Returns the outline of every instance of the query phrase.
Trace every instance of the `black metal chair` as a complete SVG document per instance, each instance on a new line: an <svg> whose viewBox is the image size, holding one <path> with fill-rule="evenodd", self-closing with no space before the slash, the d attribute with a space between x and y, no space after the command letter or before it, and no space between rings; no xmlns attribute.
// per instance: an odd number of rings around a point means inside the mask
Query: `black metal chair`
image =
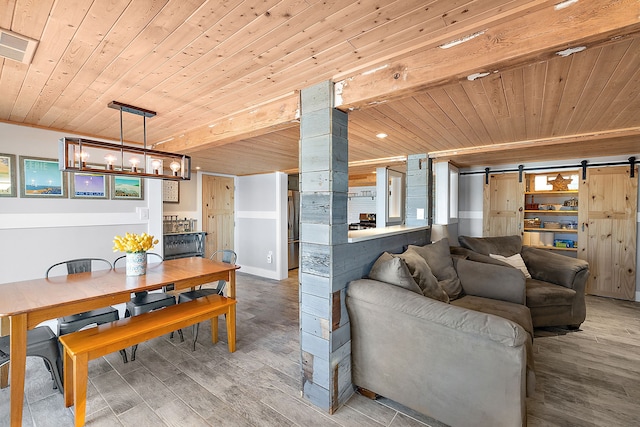
<svg viewBox="0 0 640 427"><path fill-rule="evenodd" d="M118 320L119 318L118 310L113 307L106 307L59 318L58 319L58 336L77 331L93 324L98 325ZM46 272L45 277L48 278L52 270L59 266L66 266L66 270L67 274L73 274L93 271L93 264L104 267L105 270L111 270L112 266L110 262L101 258L78 258L57 263L49 267ZM119 350L125 364L127 362L127 356L125 350Z"/></svg>
<svg viewBox="0 0 640 427"><path fill-rule="evenodd" d="M126 305L125 313L125 317L137 316L141 314L173 305L176 303L175 296L162 292L150 292L145 291L141 292L137 292ZM151 252L147 252L147 257L149 260L149 256L156 257L160 262L164 261L163 257L159 254ZM134 362L138 344L132 346L130 360ZM117 258L116 259L113 264L115 269L118 262L125 258L126 254ZM178 331L181 341L184 341L182 330L180 328Z"/></svg>
<svg viewBox="0 0 640 427"><path fill-rule="evenodd" d="M202 286L198 289L181 293L178 297L178 303L182 303L194 300L195 299L210 295L223 295L224 288L226 285L226 280L219 280L215 288L202 288ZM237 259L237 255L233 250L227 249L223 250L218 250L211 255L210 259L215 260L219 260L222 262L234 265ZM197 322L193 327L193 349L195 352L195 348L198 335L199 324Z"/></svg>
<svg viewBox="0 0 640 427"><path fill-rule="evenodd" d="M44 360L45 365L51 374L55 389L56 388L61 392L63 391L62 374L62 360L60 356L57 335L47 326L40 326L28 331L27 342L26 355L40 357ZM10 336L4 336L0 338L0 367L10 362Z"/></svg>

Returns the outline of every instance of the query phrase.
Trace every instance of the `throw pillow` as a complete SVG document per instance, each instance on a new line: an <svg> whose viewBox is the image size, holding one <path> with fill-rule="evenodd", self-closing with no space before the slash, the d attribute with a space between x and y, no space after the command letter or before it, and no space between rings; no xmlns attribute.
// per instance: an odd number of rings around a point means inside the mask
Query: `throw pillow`
<svg viewBox="0 0 640 427"><path fill-rule="evenodd" d="M431 269L422 256L421 257L418 253L411 249L408 249L402 254L392 256L400 258L404 260L413 278L421 289L424 296L444 302L449 304L449 297L439 284L437 279L432 272Z"/></svg>
<svg viewBox="0 0 640 427"><path fill-rule="evenodd" d="M456 271L455 271L452 258L450 252L448 239L445 238L437 242L423 246L417 246L409 245L409 248L413 250L423 257L438 280L439 283L451 300L454 300L462 295L462 287Z"/></svg>
<svg viewBox="0 0 640 427"><path fill-rule="evenodd" d="M522 248L522 238L518 235L514 235L510 236L482 237L459 236L458 240L461 246L471 250L488 256L490 253L499 254L505 256L511 256L517 253L520 253Z"/></svg>
<svg viewBox="0 0 640 427"><path fill-rule="evenodd" d="M385 251L375 262L370 271L368 277L371 279L387 283L404 288L422 295L422 291L413 278L404 260L393 256Z"/></svg>
<svg viewBox="0 0 640 427"><path fill-rule="evenodd" d="M489 254L490 257L506 263L517 269L521 270L526 278L532 278L521 255L519 253L508 257L496 254Z"/></svg>

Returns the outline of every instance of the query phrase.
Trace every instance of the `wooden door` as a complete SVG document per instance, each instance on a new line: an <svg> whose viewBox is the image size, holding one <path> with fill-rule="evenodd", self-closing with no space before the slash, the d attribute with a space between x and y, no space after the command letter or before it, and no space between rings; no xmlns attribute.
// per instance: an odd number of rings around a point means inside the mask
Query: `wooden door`
<svg viewBox="0 0 640 427"><path fill-rule="evenodd" d="M629 177L630 166L622 167L597 167L587 169L587 179L582 181L579 192L578 257L589 262L590 273L586 292L590 294L627 300L635 300L636 254L636 246L638 173L637 166L634 179Z"/></svg>
<svg viewBox="0 0 640 427"><path fill-rule="evenodd" d="M226 249L234 249L234 178L207 175L203 175L202 182L202 206L203 230L208 233L205 240L205 256L210 257L215 250Z"/></svg>
<svg viewBox="0 0 640 427"><path fill-rule="evenodd" d="M523 212L524 196L524 182L519 182L519 173L506 173L504 174L493 174L489 176L489 183L484 185L483 194L484 199L483 206L483 237L490 237L514 235L522 235Z"/></svg>

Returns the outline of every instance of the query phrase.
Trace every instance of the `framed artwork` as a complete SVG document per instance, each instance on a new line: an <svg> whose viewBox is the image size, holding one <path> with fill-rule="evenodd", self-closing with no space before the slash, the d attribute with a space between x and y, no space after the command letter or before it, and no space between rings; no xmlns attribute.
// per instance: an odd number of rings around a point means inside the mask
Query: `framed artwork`
<svg viewBox="0 0 640 427"><path fill-rule="evenodd" d="M19 156L19 162L21 174L20 197L47 198L67 198L67 183L66 174L59 170L59 160L25 156Z"/></svg>
<svg viewBox="0 0 640 427"><path fill-rule="evenodd" d="M71 173L71 189L70 194L72 198L93 199L104 199L108 198L108 191L109 187L107 183L107 177L102 174L80 173Z"/></svg>
<svg viewBox="0 0 640 427"><path fill-rule="evenodd" d="M179 203L179 181L163 180L163 202L174 203Z"/></svg>
<svg viewBox="0 0 640 427"><path fill-rule="evenodd" d="M113 175L111 181L111 199L117 199L122 200L126 199L131 200L144 200L144 179L136 177L120 176Z"/></svg>
<svg viewBox="0 0 640 427"><path fill-rule="evenodd" d="M4 154L0 153L0 197L17 197L16 171L16 167L15 163L16 159L15 155L9 154Z"/></svg>

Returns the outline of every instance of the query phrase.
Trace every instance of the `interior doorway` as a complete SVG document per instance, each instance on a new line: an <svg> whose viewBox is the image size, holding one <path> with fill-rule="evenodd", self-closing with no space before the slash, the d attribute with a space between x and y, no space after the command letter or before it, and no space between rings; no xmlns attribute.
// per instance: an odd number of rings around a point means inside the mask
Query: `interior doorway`
<svg viewBox="0 0 640 427"><path fill-rule="evenodd" d="M216 250L227 249L234 250L234 179L230 177L226 177L210 175L203 175L202 180L202 205L203 231L207 232L205 247L205 256L210 257Z"/></svg>

